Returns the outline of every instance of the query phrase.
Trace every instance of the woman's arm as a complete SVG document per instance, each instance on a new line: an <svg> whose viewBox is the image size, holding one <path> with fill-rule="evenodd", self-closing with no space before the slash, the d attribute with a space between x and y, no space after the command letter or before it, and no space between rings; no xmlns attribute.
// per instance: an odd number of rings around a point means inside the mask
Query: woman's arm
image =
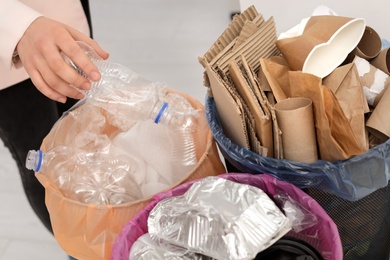
<svg viewBox="0 0 390 260"><path fill-rule="evenodd" d="M42 14L16 0L0 0L0 35L2 40L0 42L0 62L4 63L5 66L11 69L12 65L12 58L13 54L16 49L16 46L22 36L30 24L36 19L42 15Z"/></svg>
<svg viewBox="0 0 390 260"><path fill-rule="evenodd" d="M17 1L11 0L0 0L0 32L3 41L7 43L0 47L0 53L4 51L2 60L11 66L12 55L16 49L21 62L37 89L50 98L61 102L65 102L67 97L78 98L82 97L81 93L73 87L86 90L90 88L90 81L81 76L65 62L60 53L64 53L88 75L89 79L95 81L100 79L100 74L97 69L80 48L76 41L82 41L94 48L97 53L104 59L108 58L108 54L90 37L71 27L43 16L31 8ZM2 14L7 14L2 18Z"/></svg>

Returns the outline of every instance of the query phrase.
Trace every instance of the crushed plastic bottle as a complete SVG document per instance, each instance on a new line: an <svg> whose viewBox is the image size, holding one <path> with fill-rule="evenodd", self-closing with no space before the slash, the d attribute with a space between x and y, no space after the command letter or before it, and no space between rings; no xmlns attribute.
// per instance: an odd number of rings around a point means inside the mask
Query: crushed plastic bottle
<svg viewBox="0 0 390 260"><path fill-rule="evenodd" d="M45 153L41 150L30 150L26 159L26 168L45 175L50 181L58 187L65 197L85 203L90 204L120 204L137 200L142 195L134 178L130 162L127 156L112 156L102 153L89 153L67 146L58 146Z"/></svg>
<svg viewBox="0 0 390 260"><path fill-rule="evenodd" d="M157 169L166 169L155 165L169 164L172 159L179 166L183 166L187 169L178 168L178 174L186 174L191 168L197 164L197 158L195 148L195 143L199 140L194 140L197 122L200 116L200 111L193 108L189 102L181 95L177 93L168 92L166 88L162 83L150 82L131 70L118 64L103 60L95 53L93 49L84 43L79 42L80 46L91 60L98 68L101 74L101 79L97 82L93 82L90 90L85 93L87 99L95 105L102 108L110 114L109 119L110 123L122 131L117 138L126 144L125 136L132 132L131 128L143 121L150 120L157 124L165 125L169 127L172 136L168 137L171 141L167 140L162 140L158 143L164 142L167 146L173 144L174 148L166 147L170 156L168 161L158 162L159 158L163 158L162 152L158 155L150 157L148 161L154 161L153 165ZM156 150L159 146L147 141L145 134L146 129L141 129L137 135L144 136L144 144L139 143L134 147L146 147L148 151L152 146ZM72 65L81 75L85 75L74 63L65 57L68 63ZM167 139L167 136L152 130L149 133L157 136L154 140L160 136ZM135 143L125 145L129 147Z"/></svg>
<svg viewBox="0 0 390 260"><path fill-rule="evenodd" d="M167 89L164 84L147 80L135 72L119 64L107 61L100 58L91 47L82 42L78 42L79 46L83 49L85 53L99 70L101 74L101 79L96 82L91 81L91 86L90 90L83 92L88 100L95 105L102 108L112 115L112 124L124 131L128 130L138 122L150 119L157 123L169 124L172 127L180 128L189 121L194 121L199 115L199 111L192 108L190 104L179 95L175 93L167 93ZM65 61L69 64L81 75L87 78L86 74L73 63L67 56L63 54ZM178 96L181 98L169 98L169 96Z"/></svg>
<svg viewBox="0 0 390 260"><path fill-rule="evenodd" d="M53 165L49 171L59 166L64 175L60 178L70 178L69 173L77 173L79 182L67 181L73 185L65 188L72 197L75 193L86 203L102 203L117 204L129 200L113 194L122 194L122 196L138 197L134 194L127 194L128 190L132 190L131 186L135 186L133 179L124 192L117 183L122 182L127 183L132 174L124 174L131 170L135 176L134 180L151 180L147 174L160 177L150 183L143 182L144 187L151 187L144 190L144 194L151 195L160 190L153 190L157 187L164 189L171 186L184 178L198 162L194 138L200 110L194 109L184 97L176 93L171 93L163 84L149 81L124 66L101 59L92 48L79 41L80 46L99 70L102 78L97 82L93 82L90 90L83 92L85 96L83 103L98 108L103 111L105 123L117 132L117 136L110 136L114 148L118 148L119 154L132 158L141 156L141 160L136 159L133 163L136 167L127 169L123 166L113 167L111 158L101 158L90 160L92 156L104 156L100 154L86 155L81 152L69 155L68 162L62 165L66 159L58 159L58 166ZM64 59L81 75L86 76L70 59L63 54ZM156 128L149 125L149 129L141 128L138 132L134 132L137 125L147 126L151 122ZM56 170L51 177L54 183L59 181ZM133 141L127 141L127 136L133 136ZM141 173L145 173L145 177L139 177L138 169ZM74 160L71 169L67 169L72 160ZM114 183L108 182L111 178L117 179ZM161 151L151 155L150 151ZM148 137L148 133L154 135ZM76 155L83 158L75 158ZM59 186L65 184L61 182ZM141 189L137 187L137 192Z"/></svg>

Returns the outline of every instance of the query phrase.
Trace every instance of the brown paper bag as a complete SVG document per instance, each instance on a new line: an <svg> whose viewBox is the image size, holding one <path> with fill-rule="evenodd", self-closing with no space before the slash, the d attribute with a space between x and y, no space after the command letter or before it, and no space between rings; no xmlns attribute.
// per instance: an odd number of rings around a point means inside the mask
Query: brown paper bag
<svg viewBox="0 0 390 260"><path fill-rule="evenodd" d="M290 71L289 74L292 97L305 97L311 99L313 103L316 131L320 159L330 161L341 160L349 158L352 156L361 154L364 152L360 147L351 126L335 96L331 90L322 84L322 79L314 75L297 71Z"/></svg>
<svg viewBox="0 0 390 260"><path fill-rule="evenodd" d="M382 142L386 141L390 136L390 115L389 111L390 103L390 88L387 88L384 92L383 96L373 111L366 123L369 132L373 134L376 138Z"/></svg>
<svg viewBox="0 0 390 260"><path fill-rule="evenodd" d="M273 94L275 98L276 102L278 102L291 96L289 82L289 77L288 73L290 70L286 61L283 57L279 56L272 56L274 57L260 59L261 69Z"/></svg>
<svg viewBox="0 0 390 260"><path fill-rule="evenodd" d="M334 92L338 101L347 119L350 123L352 130L355 134L359 146L363 151L367 151L369 149L368 145L369 145L367 132L365 126L365 113L370 111L361 86L359 76L355 64L351 63L337 68L328 76L323 79L323 84Z"/></svg>

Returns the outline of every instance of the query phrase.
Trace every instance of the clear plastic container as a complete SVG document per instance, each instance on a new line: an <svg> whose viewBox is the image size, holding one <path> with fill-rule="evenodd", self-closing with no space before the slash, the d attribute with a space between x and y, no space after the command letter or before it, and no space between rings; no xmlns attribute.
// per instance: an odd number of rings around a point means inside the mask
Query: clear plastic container
<svg viewBox="0 0 390 260"><path fill-rule="evenodd" d="M200 114L200 110L194 109L184 97L176 93L169 92L165 85L155 82L150 82L124 66L101 59L86 43L79 42L80 46L99 70L101 74L101 80L92 83L91 89L84 92L85 96L83 104L98 108L99 112L104 110L104 124L112 126L117 134L109 136L111 142L110 147L114 150L118 148L119 154L130 157L137 157L133 170L137 176L136 180L142 179L151 181L142 183L144 193L148 196L176 184L181 180L197 165L198 161L196 153L194 135ZM75 193L92 198L88 201L106 203L111 195L101 195L109 192L104 189L113 189L110 185L90 180L92 179L106 178L102 172L100 177L81 174L86 178L80 181ZM84 169L79 169L72 171L93 174L97 165L86 165ZM82 75L87 76L69 58L63 55L65 60ZM78 137L89 140L91 138L84 135L82 130ZM112 158L104 158L101 163L104 167L105 163L110 162ZM81 185L87 186L89 182L93 182L93 188L86 187L84 189ZM99 190L99 197L93 194L95 190ZM144 174L145 178L139 178L139 174ZM151 180L150 176L158 176Z"/></svg>
<svg viewBox="0 0 390 260"><path fill-rule="evenodd" d="M92 85L90 90L83 92L88 100L93 104L104 109L108 112L113 115L114 125L123 130L128 130L138 122L150 119L157 123L166 124L174 128L192 127L192 131L195 124L193 123L199 116L199 111L194 109L182 96L174 93L167 93L167 89L165 85L161 83L149 81L133 71L119 64L103 60L97 55L91 47L82 42L78 42L79 45L99 70L101 74L101 79L96 82L91 82ZM86 77L85 73L80 69L67 57L63 54L65 60L81 75Z"/></svg>
<svg viewBox="0 0 390 260"><path fill-rule="evenodd" d="M58 146L45 153L41 150L30 150L27 156L26 163L26 168L45 175L52 183L58 187L65 197L85 203L90 204L120 204L137 200L141 195L139 188L134 179L130 159L125 156L112 156L102 153L89 153L67 146Z"/></svg>
<svg viewBox="0 0 390 260"><path fill-rule="evenodd" d="M173 152L171 157L178 165L189 166L195 166L197 162L195 147L195 141L193 137L196 130L197 121L200 117L199 110L194 109L188 101L182 96L176 93L168 93L166 88L163 84L155 82L150 82L131 70L119 64L113 63L102 59L85 43L79 42L80 46L91 60L98 68L101 73L101 78L98 82L93 82L90 90L85 93L87 100L93 104L106 110L110 115L110 123L121 130L121 132L126 133L138 123L147 120L151 120L155 123L165 125L173 130L171 138L175 139ZM65 57L68 63L78 71L81 75L85 75L72 61ZM148 149L154 144L148 144Z"/></svg>

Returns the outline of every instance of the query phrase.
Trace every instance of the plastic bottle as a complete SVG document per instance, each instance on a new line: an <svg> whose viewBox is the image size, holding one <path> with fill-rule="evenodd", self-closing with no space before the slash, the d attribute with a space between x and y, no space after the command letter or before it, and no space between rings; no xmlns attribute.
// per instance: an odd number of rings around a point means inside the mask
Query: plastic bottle
<svg viewBox="0 0 390 260"><path fill-rule="evenodd" d="M172 93L167 93L167 89L163 84L146 80L138 74L122 65L103 60L97 55L91 47L82 42L77 42L82 49L99 70L101 74L101 78L98 82L93 82L90 90L83 93L90 102L104 109L112 115L113 125L119 128L123 131L130 129L135 123L145 120L150 119L157 123L166 124L174 128L178 129L184 126L188 129L195 126L194 122L199 115L199 111L192 108L188 101L178 94ZM63 55L65 60L76 70L82 75L86 77L85 73L78 68L69 58Z"/></svg>
<svg viewBox="0 0 390 260"><path fill-rule="evenodd" d="M199 111L193 109L190 103L182 96L176 93L170 93L165 96L166 104L172 104L172 108L167 106L163 112L157 116L158 120L141 120L128 131L124 131L116 135L112 140L112 146L133 154L150 166L150 171L146 172L147 175L155 176L157 172L159 177L152 178L144 178L143 183L139 183L144 195L152 193L148 187L162 187L167 184L171 186L177 183L185 177L196 165L198 161L196 153L196 140L194 140L196 126L199 115ZM157 189L155 192L161 191Z"/></svg>
<svg viewBox="0 0 390 260"><path fill-rule="evenodd" d="M181 95L174 93L170 93L165 96L165 99L171 108L166 111L162 116L161 120L157 123L163 124L173 129L176 135L171 137L176 140L172 159L177 163L184 166L195 166L198 161L196 155L196 144L198 140L194 140L194 135L200 115L198 110L195 110L188 101Z"/></svg>
<svg viewBox="0 0 390 260"><path fill-rule="evenodd" d="M139 188L134 179L133 172L131 172L131 163L126 156L111 156L107 154L99 153L89 153L67 146L57 146L46 153L41 150L30 150L26 159L26 168L45 175L52 183L57 186L65 197L85 203L90 204L119 204L133 201L139 199L141 195Z"/></svg>
<svg viewBox="0 0 390 260"><path fill-rule="evenodd" d="M92 83L91 89L84 94L90 103L105 110L109 123L119 129L121 133L112 142L126 152L132 147L136 148L137 152L152 168L160 173L162 177L169 174L172 184L185 177L197 163L196 149L196 141L193 137L196 131L197 121L199 117L199 110L194 109L184 97L176 93L169 93L164 85L146 80L131 70L118 64L103 60L87 45L80 42L80 46L99 70L101 74L101 80ZM151 125L147 126L143 123L134 134L133 126L146 121L152 121L156 124L168 127L155 128ZM82 75L86 76L74 63L65 57L65 59ZM132 137L130 141L125 140Z"/></svg>

